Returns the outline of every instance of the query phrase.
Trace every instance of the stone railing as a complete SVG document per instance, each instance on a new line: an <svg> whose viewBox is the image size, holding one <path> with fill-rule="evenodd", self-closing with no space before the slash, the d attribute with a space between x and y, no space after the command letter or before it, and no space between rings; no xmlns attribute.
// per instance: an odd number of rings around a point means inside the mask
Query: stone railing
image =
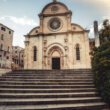
<svg viewBox="0 0 110 110"><path fill-rule="evenodd" d="M4 74L8 72L11 72L13 70L9 69L0 69L0 77L3 73Z"/></svg>

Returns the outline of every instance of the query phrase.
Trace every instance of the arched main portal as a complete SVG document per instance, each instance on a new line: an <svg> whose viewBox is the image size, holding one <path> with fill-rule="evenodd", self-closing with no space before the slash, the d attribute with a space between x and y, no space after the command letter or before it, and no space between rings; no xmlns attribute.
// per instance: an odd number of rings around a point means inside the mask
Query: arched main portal
<svg viewBox="0 0 110 110"><path fill-rule="evenodd" d="M62 67L64 63L64 56L63 58L64 54L62 50L59 46L55 46L51 48L50 49L48 53L48 59L49 57L48 61L50 65L50 68L53 69L62 69Z"/></svg>
<svg viewBox="0 0 110 110"><path fill-rule="evenodd" d="M52 55L52 60L51 58L52 64L52 69L60 69L61 67L61 56L59 52L58 51L54 51Z"/></svg>

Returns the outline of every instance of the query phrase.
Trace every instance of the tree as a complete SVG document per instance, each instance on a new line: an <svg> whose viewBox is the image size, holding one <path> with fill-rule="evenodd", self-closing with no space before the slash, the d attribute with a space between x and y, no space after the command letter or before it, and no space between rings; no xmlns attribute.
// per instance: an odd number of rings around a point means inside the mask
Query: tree
<svg viewBox="0 0 110 110"><path fill-rule="evenodd" d="M97 88L100 94L103 98L104 100L110 104L110 41L107 41L103 43L99 48L95 48L92 61L92 67L94 75L94 80Z"/></svg>
<svg viewBox="0 0 110 110"><path fill-rule="evenodd" d="M109 40L110 42L110 23L108 19L107 19L103 21L103 27L99 32L100 40L101 44L106 41Z"/></svg>
<svg viewBox="0 0 110 110"><path fill-rule="evenodd" d="M94 75L94 81L97 88L97 89L104 100L110 105L110 26L109 19L108 21L107 19L103 21L103 26L101 30L100 29L99 33L101 44L101 46L97 48L94 48L94 52L92 54L93 58L92 59L92 68Z"/></svg>

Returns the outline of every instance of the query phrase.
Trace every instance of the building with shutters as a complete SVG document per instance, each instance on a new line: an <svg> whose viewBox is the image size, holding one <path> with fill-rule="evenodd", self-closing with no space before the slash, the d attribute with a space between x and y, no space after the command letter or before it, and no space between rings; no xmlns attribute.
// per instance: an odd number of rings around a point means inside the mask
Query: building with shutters
<svg viewBox="0 0 110 110"><path fill-rule="evenodd" d="M13 37L13 33L14 31L6 26L2 24L0 24L0 69L11 69L12 57L12 47Z"/></svg>

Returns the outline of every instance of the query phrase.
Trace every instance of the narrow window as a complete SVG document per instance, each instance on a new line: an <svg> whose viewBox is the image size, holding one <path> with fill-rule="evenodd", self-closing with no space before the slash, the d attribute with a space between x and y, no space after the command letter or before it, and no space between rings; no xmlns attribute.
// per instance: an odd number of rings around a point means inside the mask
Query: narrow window
<svg viewBox="0 0 110 110"><path fill-rule="evenodd" d="M76 60L80 60L80 51L79 44L77 44L76 47Z"/></svg>
<svg viewBox="0 0 110 110"><path fill-rule="evenodd" d="M9 45L7 51L10 52L10 48Z"/></svg>
<svg viewBox="0 0 110 110"><path fill-rule="evenodd" d="M0 50L3 50L3 44L1 44Z"/></svg>
<svg viewBox="0 0 110 110"><path fill-rule="evenodd" d="M6 56L6 51L4 51L4 56Z"/></svg>
<svg viewBox="0 0 110 110"><path fill-rule="evenodd" d="M11 34L11 31L9 31L9 34Z"/></svg>
<svg viewBox="0 0 110 110"><path fill-rule="evenodd" d="M2 34L1 36L1 40L4 40L4 35Z"/></svg>
<svg viewBox="0 0 110 110"><path fill-rule="evenodd" d="M33 56L34 59L32 60L37 61L37 49L35 45L34 47L34 51L33 49L34 58Z"/></svg>
<svg viewBox="0 0 110 110"><path fill-rule="evenodd" d="M15 60L15 65L16 63L16 58Z"/></svg>

